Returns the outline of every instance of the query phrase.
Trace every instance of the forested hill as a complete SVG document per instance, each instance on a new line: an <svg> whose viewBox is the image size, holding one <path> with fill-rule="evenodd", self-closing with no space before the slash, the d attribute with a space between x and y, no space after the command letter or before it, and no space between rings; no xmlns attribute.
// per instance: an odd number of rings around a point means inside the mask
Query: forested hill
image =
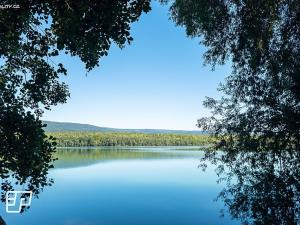
<svg viewBox="0 0 300 225"><path fill-rule="evenodd" d="M125 133L123 132L132 133L137 133L156 134L205 134L205 132L201 131L196 131L174 130L152 129L121 129L104 127L100 127L88 124L73 123L67 122L58 122L48 121L44 121L42 122L48 126L43 129L47 132L82 132L86 131L91 132L95 131L96 132L118 132Z"/></svg>

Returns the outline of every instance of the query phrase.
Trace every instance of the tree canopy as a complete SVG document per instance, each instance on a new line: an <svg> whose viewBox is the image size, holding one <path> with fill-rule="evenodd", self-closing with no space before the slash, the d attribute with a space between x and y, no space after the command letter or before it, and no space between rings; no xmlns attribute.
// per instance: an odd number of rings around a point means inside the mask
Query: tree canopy
<svg viewBox="0 0 300 225"><path fill-rule="evenodd" d="M252 0L217 0L213 1L199 0L177 0L173 1L162 1L172 3L170 10L171 16L177 25L185 27L187 35L191 37L200 37L202 42L208 49L204 56L205 62L213 65L222 64L230 61L232 65L232 72L227 78L224 84L219 87L224 94L224 98L217 100L210 98L205 102L205 106L211 109L213 116L199 120L199 127L209 130L220 138L219 147L231 149L257 149L267 146L278 149L294 149L300 146L300 28L300 2L296 0L277 0L273 1L265 0L256 1Z"/></svg>
<svg viewBox="0 0 300 225"><path fill-rule="evenodd" d="M48 139L44 133L40 119L44 109L49 110L51 106L61 103L65 103L69 95L67 85L59 80L62 75L67 75L67 71L62 64L53 59L60 54L69 54L80 58L88 71L98 65L101 57L107 55L111 44L114 43L122 48L133 40L130 34L130 25L139 19L142 13L147 13L150 9L150 0L104 0L100 1L94 0L85 0L81 1L71 0L60 1L54 0L21 0L16 7L1 7L0 12L0 151L0 175L2 179L2 190L9 190L13 187L7 178L11 176L17 179L18 184L27 184L27 189L34 190L36 195L45 186L51 183L47 178L47 171L52 165L55 143L52 139ZM11 0L0 1L2 5L17 4Z"/></svg>
<svg viewBox="0 0 300 225"><path fill-rule="evenodd" d="M210 151L206 152L203 162L204 169L208 161L218 166L216 170L222 181L226 181L226 186L219 196L224 202L233 218L239 219L243 224L299 224L299 183L300 108L300 0L211 0L175 0L173 1L162 1L171 3L170 14L177 25L185 27L187 35L191 37L200 37L201 41L208 49L204 56L205 62L214 66L230 62L232 66L232 71L219 89L225 95L220 99L207 98L204 105L211 109L212 116L199 119L198 126L209 131L215 136L217 141ZM217 151L221 149L222 153Z"/></svg>

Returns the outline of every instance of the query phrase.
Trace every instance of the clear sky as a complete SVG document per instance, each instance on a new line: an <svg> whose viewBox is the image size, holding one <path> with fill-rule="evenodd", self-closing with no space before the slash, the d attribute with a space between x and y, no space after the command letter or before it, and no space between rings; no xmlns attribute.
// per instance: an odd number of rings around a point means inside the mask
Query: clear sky
<svg viewBox="0 0 300 225"><path fill-rule="evenodd" d="M123 49L112 46L107 57L102 58L99 66L86 75L84 64L77 58L63 55L60 59L68 70L68 77L63 79L70 87L71 97L66 104L53 107L51 111L46 111L42 120L85 123L101 126L120 128L144 128L177 129L195 130L197 118L208 115L209 111L201 105L206 96L218 98L221 94L216 89L219 85L230 72L230 66L218 66L215 71L211 71L211 66L203 66L203 54L206 48L199 44L199 40L187 38L184 29L180 27L176 27L173 21L169 20L168 7L160 5L153 1L151 12L142 16L140 20L132 25L132 34L134 41Z"/></svg>

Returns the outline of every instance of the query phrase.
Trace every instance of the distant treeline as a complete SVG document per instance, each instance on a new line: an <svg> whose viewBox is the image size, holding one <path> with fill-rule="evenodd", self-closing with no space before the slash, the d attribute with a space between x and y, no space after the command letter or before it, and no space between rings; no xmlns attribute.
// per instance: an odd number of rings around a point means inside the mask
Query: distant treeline
<svg viewBox="0 0 300 225"><path fill-rule="evenodd" d="M155 134L133 133L121 133L87 132L55 132L51 133L47 133L48 136L53 136L56 138L57 146L60 147L73 147L96 146L195 146L206 145L212 142L212 138L208 135L192 135L170 134Z"/></svg>

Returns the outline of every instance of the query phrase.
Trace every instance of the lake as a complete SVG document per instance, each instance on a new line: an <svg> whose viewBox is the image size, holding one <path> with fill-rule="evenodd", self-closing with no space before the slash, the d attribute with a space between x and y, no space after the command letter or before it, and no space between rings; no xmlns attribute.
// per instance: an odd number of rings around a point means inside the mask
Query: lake
<svg viewBox="0 0 300 225"><path fill-rule="evenodd" d="M49 176L55 180L53 186L45 188L38 198L33 199L29 210L22 214L7 214L3 205L0 213L8 225L103 225L148 225L152 224L163 225L211 225L216 224L220 225L239 224L239 222L231 219L227 213L222 218L220 209L226 209L222 201L215 201L218 194L222 189L224 184L216 184L218 178L214 170L216 168L209 163L205 173L198 167L204 152L186 147L139 147L137 148L79 148L59 149L57 155L59 159L55 164L55 168L50 170Z"/></svg>

